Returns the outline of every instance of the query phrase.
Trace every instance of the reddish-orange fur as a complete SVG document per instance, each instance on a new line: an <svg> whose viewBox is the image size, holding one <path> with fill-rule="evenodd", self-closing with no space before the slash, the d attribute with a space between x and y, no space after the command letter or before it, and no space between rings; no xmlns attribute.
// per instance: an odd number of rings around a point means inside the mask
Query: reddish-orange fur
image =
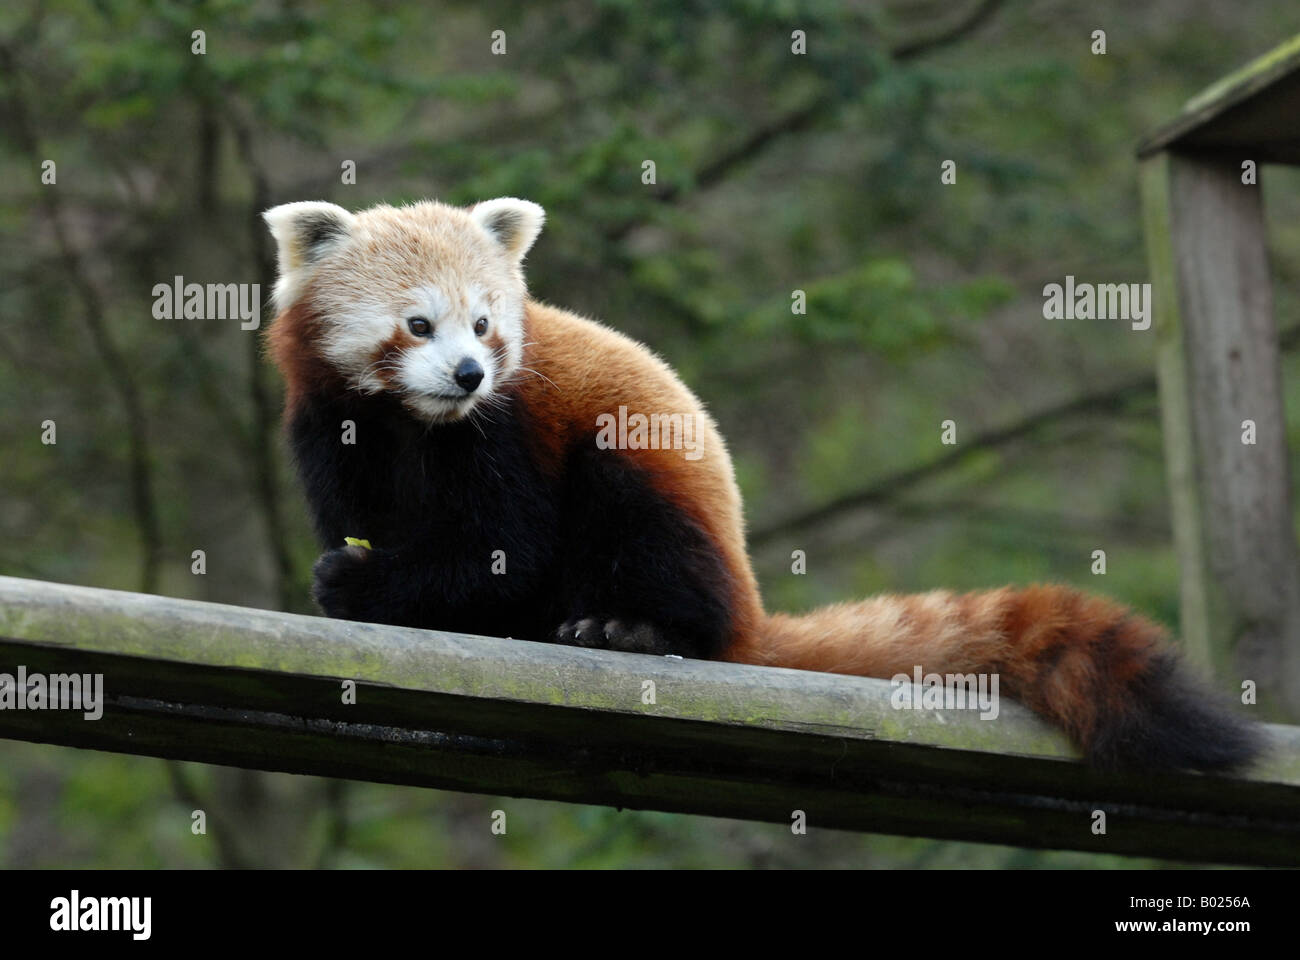
<svg viewBox="0 0 1300 960"><path fill-rule="evenodd" d="M657 490L694 520L712 538L732 575L732 643L753 634L762 617L761 600L745 549L741 504L721 437L700 408L697 400L666 367L638 344L609 329L540 303L528 304L524 365L536 374L521 378L516 388L535 427L540 457L555 470L569 445L589 440L600 415L617 411L620 405L642 412L699 412L705 455L697 461L686 460L680 450L660 449L618 451L636 461L648 474Z"/></svg>
<svg viewBox="0 0 1300 960"><path fill-rule="evenodd" d="M939 591L918 595L883 595L861 602L836 605L799 616L778 614L768 617L759 633L729 649L728 660L887 678L921 668L923 673L998 673L1002 692L1060 723L1080 744L1088 745L1100 715L1118 713L1132 706L1124 701L1164 643L1163 629L1112 601L1053 584L961 594Z"/></svg>
<svg viewBox="0 0 1300 960"><path fill-rule="evenodd" d="M711 537L731 574L732 624L723 657L737 662L885 678L911 673L998 673L1002 691L1057 722L1086 748L1102 714L1123 711L1135 681L1164 646L1162 629L1116 603L1060 586L1008 587L965 595L942 591L916 595L882 595L860 602L839 604L798 616L765 613L745 547L741 506L721 437L707 420L707 456L691 462L677 450L620 450L639 463L660 493L690 516ZM532 301L527 308L524 366L534 373L512 385L534 429L537 459L557 472L566 449L590 435L599 416L623 406L640 411L702 411L692 393L640 345L607 328ZM292 410L307 390L334 374L311 349L316 319L300 304L280 314L269 332L270 350L288 385L287 406ZM399 330L375 355L401 347L409 338Z"/></svg>
<svg viewBox="0 0 1300 960"><path fill-rule="evenodd" d="M316 347L319 337L320 321L305 303L299 302L279 314L268 329L266 342L268 353L282 374L286 387L284 420L288 422L313 389L332 381L341 382L341 377L321 359Z"/></svg>
<svg viewBox="0 0 1300 960"><path fill-rule="evenodd" d="M1169 651L1163 629L1112 601L1060 586L1007 587L964 595L941 591L917 595L883 595L861 602L836 605L799 616L765 613L745 547L741 508L727 455L709 455L695 462L684 459L679 451L628 451L654 479L656 488L700 524L714 539L732 574L734 623L723 657L731 661L885 678L912 673L918 665L924 673L998 673L1002 691L1059 724L1080 744L1089 748L1101 718L1133 710L1137 684L1159 653ZM624 404L634 410L699 410L698 402L674 376L665 376L644 348L609 330L543 305L529 303L525 365L539 374L522 380L517 388L538 428L539 447L552 461L602 414Z"/></svg>
<svg viewBox="0 0 1300 960"><path fill-rule="evenodd" d="M1061 725L1087 751L1102 762L1152 762L1210 769L1237 766L1256 751L1253 734L1234 716L1204 703L1202 693L1181 674L1161 628L1111 601L1059 586L1005 587L966 595L940 591L916 595L886 595L795 616L765 613L746 550L742 506L729 455L712 419L671 369L643 346L598 323L534 301L523 301L522 356L505 365L496 391L511 400L513 413L525 421L533 457L545 473L559 477L572 450L593 442L598 421L624 407L639 414L692 415L698 424L699 458L685 457L681 449L620 449L609 454L633 461L656 493L702 530L727 571L709 588L724 599L729 618L721 657L738 662L886 678L902 674L997 674L1000 690ZM287 420L316 388L363 389L354 379L346 383L318 352L322 325L312 303L339 303L338 291L397 295L433 275L491 276L499 254L467 213L433 203L400 210L385 208L355 217L334 209L342 231L364 228L357 257L294 273L301 259L283 207L267 215L280 227L281 262L292 267L277 294L296 298L269 330L269 350L287 380ZM369 363L379 384L363 388L394 390L387 367L415 342L401 326L345 357ZM541 224L539 207L532 235L506 239L512 256L520 259ZM503 354L522 345L494 328L486 344ZM498 285L524 287L516 260L507 272L496 271Z"/></svg>

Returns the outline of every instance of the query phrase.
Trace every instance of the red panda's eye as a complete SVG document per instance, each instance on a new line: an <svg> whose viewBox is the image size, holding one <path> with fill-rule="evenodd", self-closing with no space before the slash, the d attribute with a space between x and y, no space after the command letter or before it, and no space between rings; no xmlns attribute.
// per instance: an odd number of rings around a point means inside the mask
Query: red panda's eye
<svg viewBox="0 0 1300 960"><path fill-rule="evenodd" d="M478 318L474 327L475 334L480 337L484 335L488 328L488 318L485 316Z"/></svg>
<svg viewBox="0 0 1300 960"><path fill-rule="evenodd" d="M422 317L413 317L408 320L408 327L413 335L424 337L429 336L432 332L432 326L428 320Z"/></svg>

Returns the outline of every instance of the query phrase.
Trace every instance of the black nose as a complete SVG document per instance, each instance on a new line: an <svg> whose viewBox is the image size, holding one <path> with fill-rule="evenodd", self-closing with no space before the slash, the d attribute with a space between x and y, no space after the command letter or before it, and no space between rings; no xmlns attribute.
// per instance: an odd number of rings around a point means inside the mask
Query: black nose
<svg viewBox="0 0 1300 960"><path fill-rule="evenodd" d="M461 360L454 372L454 379L457 384L468 393L473 393L484 377L484 370L477 361L467 357Z"/></svg>

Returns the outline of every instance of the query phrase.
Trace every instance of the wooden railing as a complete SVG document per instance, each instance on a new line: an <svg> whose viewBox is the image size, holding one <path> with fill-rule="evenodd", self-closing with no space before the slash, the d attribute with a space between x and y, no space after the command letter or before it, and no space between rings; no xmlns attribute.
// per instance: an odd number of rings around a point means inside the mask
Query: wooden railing
<svg viewBox="0 0 1300 960"><path fill-rule="evenodd" d="M1219 778L1186 773L1102 775L1079 763L1063 737L1005 698L995 720L969 710L895 710L887 681L778 669L637 655L337 621L240 607L0 577L0 674L103 674L103 714L91 721L78 710L0 710L0 737L260 769L486 793L789 823L801 810L809 829L834 828L1228 863L1300 865L1300 727L1269 726L1270 753L1243 777Z"/></svg>

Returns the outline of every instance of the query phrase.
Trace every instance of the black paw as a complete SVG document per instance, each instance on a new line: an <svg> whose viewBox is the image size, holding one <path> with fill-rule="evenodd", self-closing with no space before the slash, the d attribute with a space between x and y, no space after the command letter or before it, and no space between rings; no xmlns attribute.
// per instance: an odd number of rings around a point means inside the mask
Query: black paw
<svg viewBox="0 0 1300 960"><path fill-rule="evenodd" d="M587 617L571 619L558 628L555 635L556 642L569 645L651 654L665 654L674 652L657 628L650 624Z"/></svg>
<svg viewBox="0 0 1300 960"><path fill-rule="evenodd" d="M312 597L326 615L333 618L354 620L363 619L366 606L365 597L368 590L369 573L373 562L372 552L361 546L346 546L328 551L319 558L313 568Z"/></svg>

